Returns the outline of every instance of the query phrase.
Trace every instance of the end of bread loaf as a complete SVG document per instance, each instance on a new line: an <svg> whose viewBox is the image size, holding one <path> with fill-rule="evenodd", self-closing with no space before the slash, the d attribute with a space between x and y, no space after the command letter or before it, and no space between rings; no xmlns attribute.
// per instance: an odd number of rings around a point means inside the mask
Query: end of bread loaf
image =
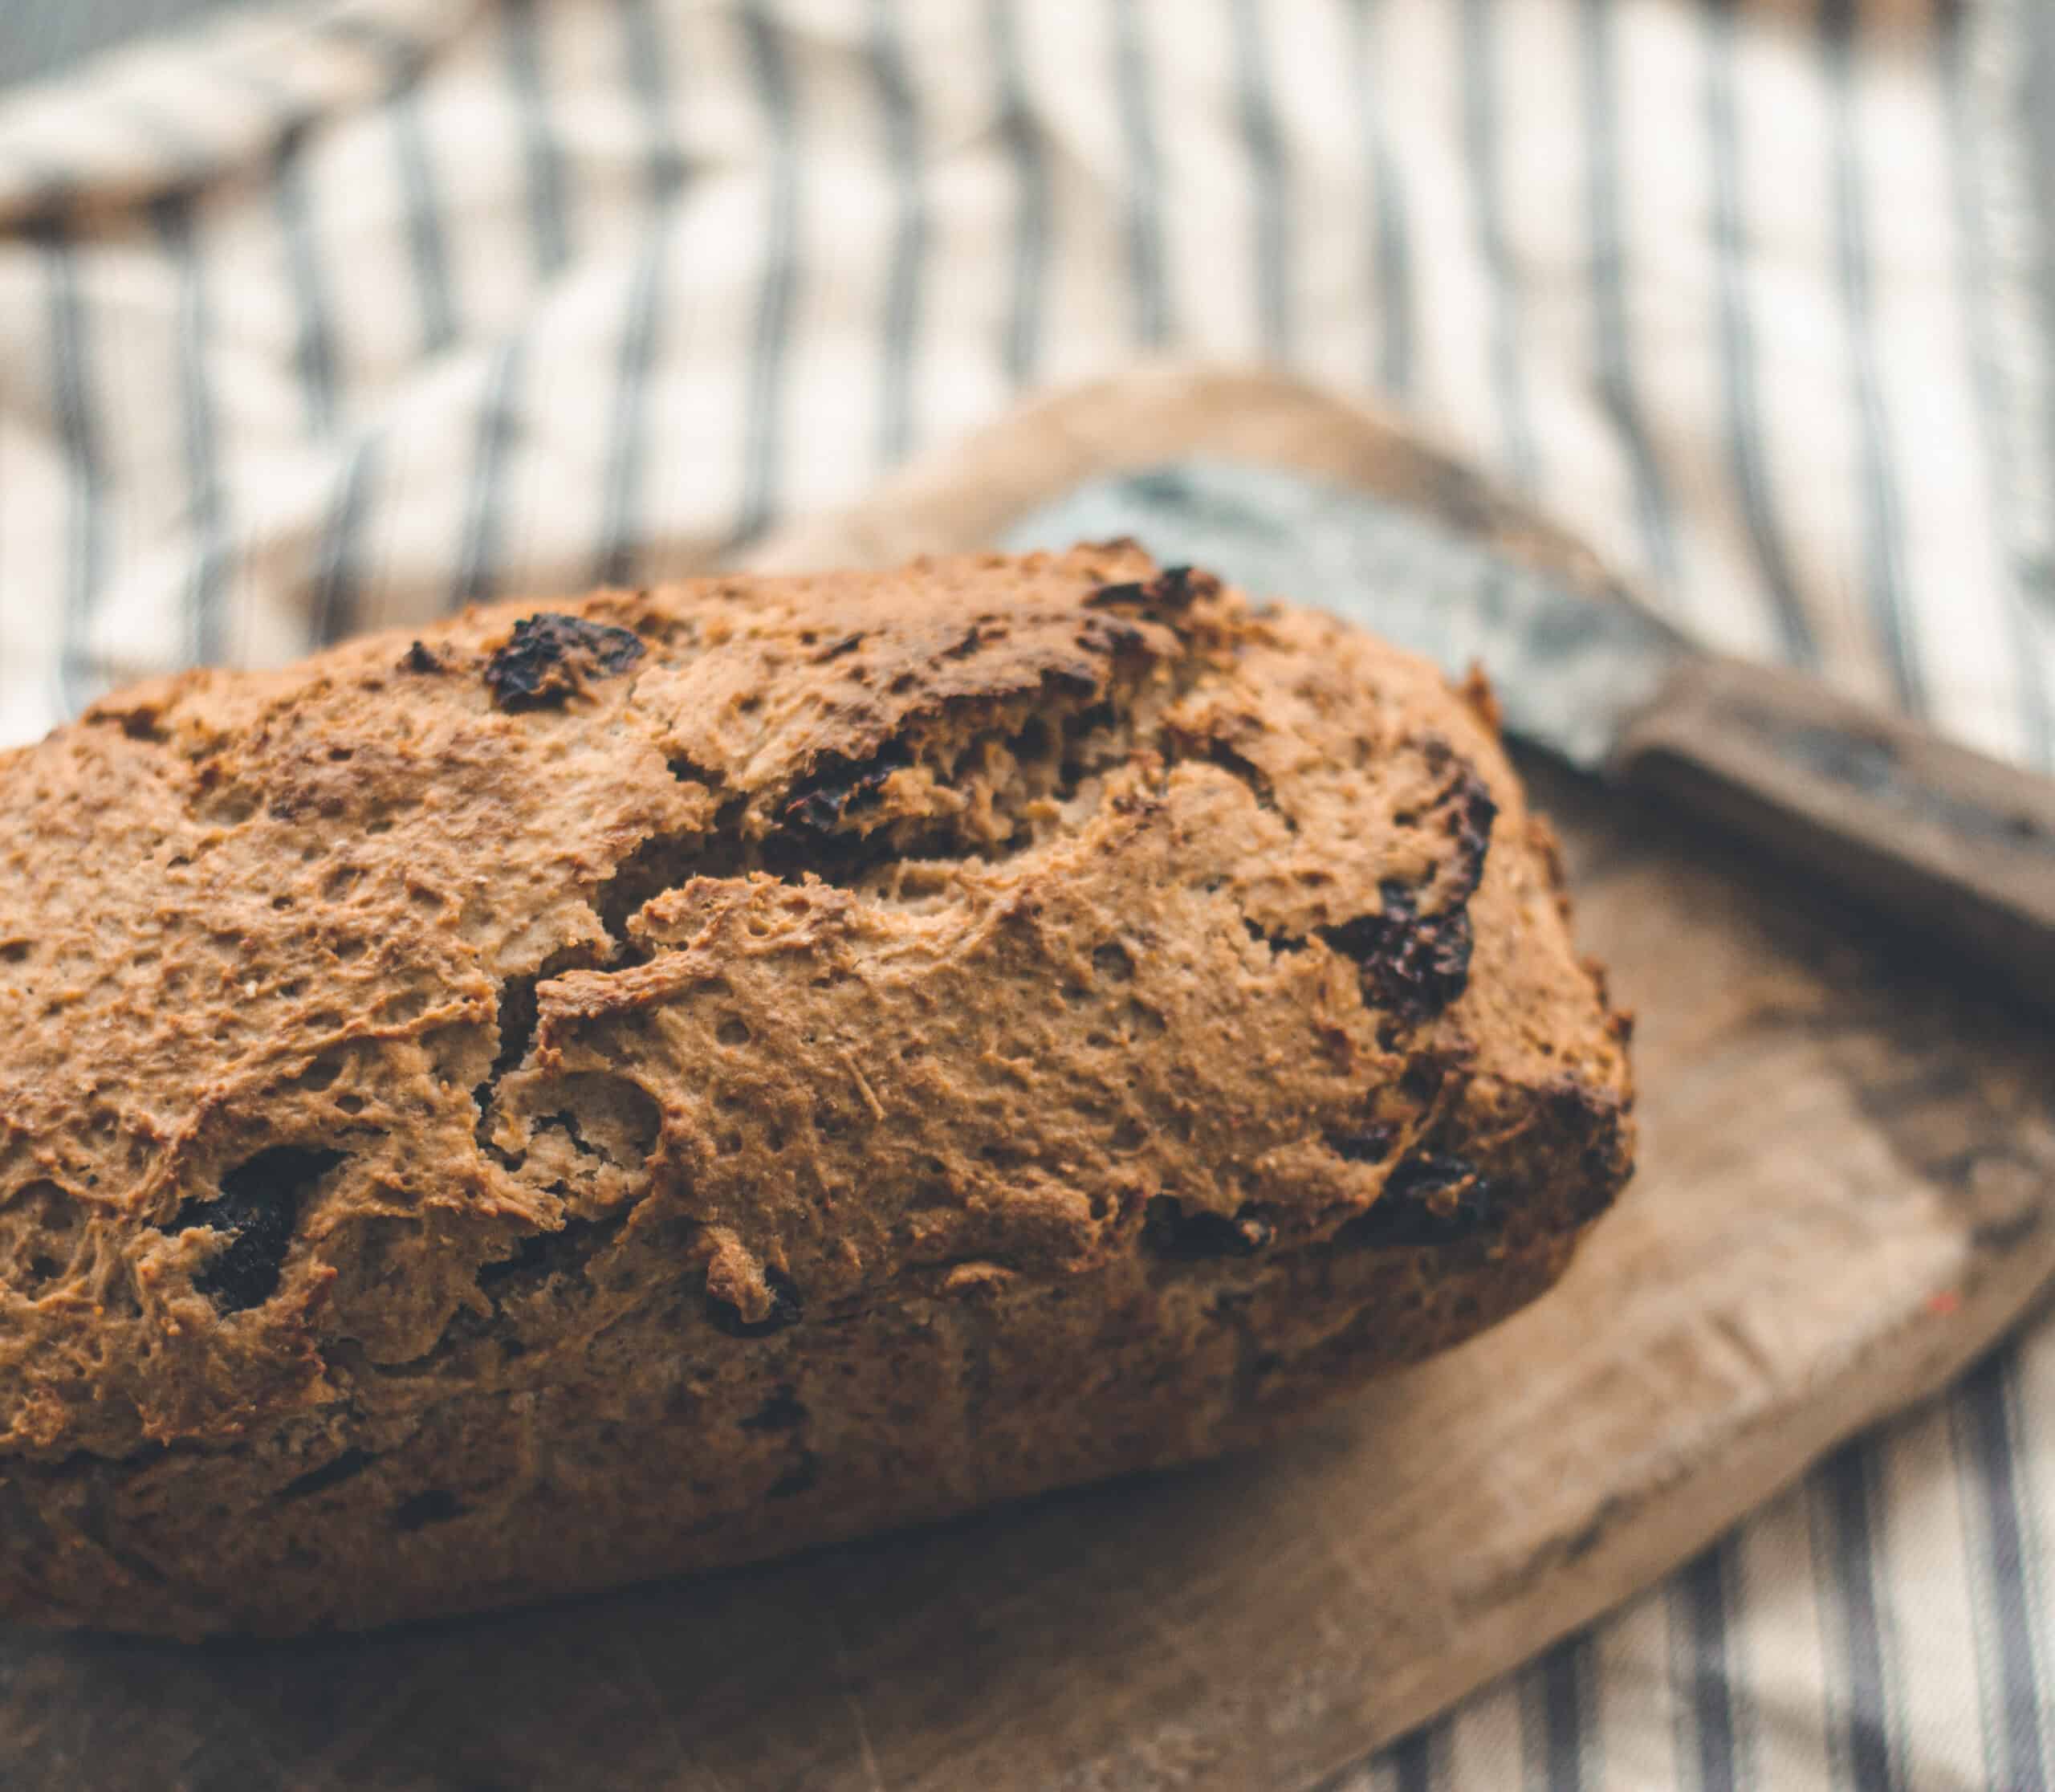
<svg viewBox="0 0 2055 1792"><path fill-rule="evenodd" d="M1121 542L1051 556L928 560L889 573L716 580L474 611L420 636L371 637L275 674L198 674L116 698L0 768L10 825L0 863L0 1607L18 1618L177 1633L362 1627L721 1564L1245 1444L1377 1373L1453 1346L1546 1289L1628 1176L1633 1142L1625 1024L1572 945L1558 859L1500 747L1490 696L1317 613L1268 609Z"/></svg>

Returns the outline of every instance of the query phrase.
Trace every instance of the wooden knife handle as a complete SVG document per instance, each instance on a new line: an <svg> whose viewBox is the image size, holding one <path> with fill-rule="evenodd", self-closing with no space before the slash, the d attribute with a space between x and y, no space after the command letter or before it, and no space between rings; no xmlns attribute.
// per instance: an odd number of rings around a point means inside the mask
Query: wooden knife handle
<svg viewBox="0 0 2055 1792"><path fill-rule="evenodd" d="M1626 731L1612 760L1615 771L1716 820L1852 897L1923 930L1939 945L1996 970L2025 1000L2055 1012L2055 782L1941 741L1912 723L1885 716L1788 672L1711 657L1686 662Z"/></svg>

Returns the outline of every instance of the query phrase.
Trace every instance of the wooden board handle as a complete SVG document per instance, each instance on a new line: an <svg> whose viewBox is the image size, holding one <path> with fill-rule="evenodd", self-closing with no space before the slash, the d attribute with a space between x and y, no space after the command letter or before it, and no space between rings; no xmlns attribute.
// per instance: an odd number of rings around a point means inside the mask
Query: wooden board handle
<svg viewBox="0 0 2055 1792"><path fill-rule="evenodd" d="M1723 822L1864 903L1882 909L2000 974L2018 996L2055 1012L2055 783L1937 739L1914 725L1882 715L1790 673L1711 657L1685 664L1627 731L1614 755L1615 769Z"/></svg>

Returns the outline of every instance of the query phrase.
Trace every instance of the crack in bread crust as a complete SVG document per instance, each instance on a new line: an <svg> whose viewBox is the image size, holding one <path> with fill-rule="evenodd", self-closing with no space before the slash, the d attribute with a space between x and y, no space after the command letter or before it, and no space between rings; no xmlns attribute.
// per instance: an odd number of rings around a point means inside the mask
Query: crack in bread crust
<svg viewBox="0 0 2055 1792"><path fill-rule="evenodd" d="M318 1591L360 1557L412 1551L421 1610L490 1603L686 1565L1228 1446L1372 1371L1454 1342L1545 1287L1626 1176L1632 1143L1623 1026L1570 945L1556 865L1497 745L1487 698L1326 619L1285 609L1258 616L1215 580L1115 544L1058 556L926 562L889 574L699 583L473 613L416 639L373 637L278 674L197 674L122 697L0 768L17 842L0 861L0 1482L35 1512L0 1570L12 1610L164 1629L378 1622L398 1593ZM202 1561L173 1514L198 1497L240 1513L237 1543ZM1045 1394L1079 1373L1097 1393L1060 1415ZM318 1513L315 1568L286 1558ZM1132 1404L1135 1379L1186 1396ZM640 1480L685 1453L693 1473Z"/></svg>

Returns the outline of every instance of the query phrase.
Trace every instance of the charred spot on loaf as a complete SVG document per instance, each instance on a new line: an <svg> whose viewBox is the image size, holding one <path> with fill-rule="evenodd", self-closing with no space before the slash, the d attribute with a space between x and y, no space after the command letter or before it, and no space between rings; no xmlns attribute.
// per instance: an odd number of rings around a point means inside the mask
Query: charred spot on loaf
<svg viewBox="0 0 2055 1792"><path fill-rule="evenodd" d="M782 812L785 825L806 834L824 835L833 832L851 812L875 800L893 772L913 764L912 752L902 740L887 741L868 758L859 761L836 752L824 753L808 776L796 785Z"/></svg>
<svg viewBox="0 0 2055 1792"><path fill-rule="evenodd" d="M900 865L1001 858L1033 841L1041 804L1071 801L1089 780L1131 761L1136 751L1134 716L1091 674L1061 666L1043 670L1034 683L998 692L947 697L896 719L892 733L848 753L830 750L816 754L796 781L763 800L767 813L751 814L751 798L730 796L703 833L660 833L643 841L598 888L594 904L616 948L615 963L647 956L629 924L649 901L698 878L739 878L760 873L794 885L809 880L853 889ZM956 802L926 802L928 785L983 796L969 808L980 825L966 827ZM885 792L897 773L909 769L922 773L907 804L887 805ZM674 760L673 773L719 788L719 776Z"/></svg>
<svg viewBox="0 0 2055 1792"><path fill-rule="evenodd" d="M1416 1152L1394 1166L1377 1200L1368 1211L1348 1221L1336 1235L1335 1244L1342 1248L1436 1247L1456 1244L1493 1230L1500 1218L1492 1187L1469 1161L1459 1156Z"/></svg>
<svg viewBox="0 0 2055 1792"><path fill-rule="evenodd" d="M1087 605L1097 609L1130 609L1165 619L1182 615L1199 598L1217 595L1221 588L1219 580L1211 574L1184 564L1164 568L1154 578L1144 581L1126 581L1101 585L1085 599Z"/></svg>
<svg viewBox="0 0 2055 1792"><path fill-rule="evenodd" d="M1566 1080L1551 1089L1543 1111L1546 1124L1540 1147L1573 1155L1581 1173L1573 1182L1573 1217L1580 1224L1590 1221L1605 1211L1633 1172L1625 1114L1618 1100L1573 1080Z"/></svg>
<svg viewBox="0 0 2055 1792"><path fill-rule="evenodd" d="M1388 1157L1398 1136L1398 1127L1388 1123L1377 1123L1350 1131L1330 1131L1325 1137L1330 1149L1346 1162L1377 1164Z"/></svg>
<svg viewBox="0 0 2055 1792"><path fill-rule="evenodd" d="M1195 733L1172 726L1165 729L1163 739L1174 762L1207 764L1227 774L1247 788L1259 808L1281 816L1289 833L1299 832L1296 819L1279 809L1274 786L1269 776L1227 739L1212 733Z"/></svg>
<svg viewBox="0 0 2055 1792"><path fill-rule="evenodd" d="M684 755L673 755L666 761L669 774L678 782L696 784L718 792L726 784L726 773L719 769L703 767Z"/></svg>
<svg viewBox="0 0 2055 1792"><path fill-rule="evenodd" d="M467 1509L448 1490L432 1489L409 1497L394 1509L393 1522L396 1529L409 1533L433 1525L448 1522L464 1514Z"/></svg>
<svg viewBox="0 0 2055 1792"><path fill-rule="evenodd" d="M1475 890L1481 879L1488 849L1491 833L1497 815L1497 805L1483 780L1467 766L1461 766L1442 805L1447 811L1444 830L1455 844L1458 857L1457 875L1466 898Z"/></svg>
<svg viewBox="0 0 2055 1792"><path fill-rule="evenodd" d="M1419 915L1411 887L1390 881L1381 886L1381 912L1317 931L1331 947L1357 963L1365 1000L1373 1007L1391 1010L1410 1020L1426 1020L1443 1011L1462 995L1466 987L1474 939L1466 905L1430 917Z"/></svg>
<svg viewBox="0 0 2055 1792"><path fill-rule="evenodd" d="M1272 799L1270 780L1260 768L1226 740L1215 738L1207 741L1203 756L1207 762L1250 786L1261 800L1268 805Z"/></svg>
<svg viewBox="0 0 2055 1792"><path fill-rule="evenodd" d="M1100 680L1089 672L1068 667L1052 667L1041 674L1041 683L1044 691L1051 694L1079 698L1091 698L1101 689Z"/></svg>
<svg viewBox="0 0 2055 1792"><path fill-rule="evenodd" d="M592 678L621 674L641 658L645 650L641 640L631 630L556 613L543 613L516 622L511 640L488 661L484 676L497 703L505 710L563 702Z"/></svg>
<svg viewBox="0 0 2055 1792"><path fill-rule="evenodd" d="M593 1218L569 1218L560 1229L527 1235L509 1256L482 1265L476 1273L475 1282L481 1290L496 1297L535 1289L557 1275L582 1273L587 1265L626 1224L627 1213L618 1212Z"/></svg>
<svg viewBox="0 0 2055 1792"><path fill-rule="evenodd" d="M543 973L510 977L502 988L496 1011L496 1028L499 1042L491 1067L491 1077L483 1091L489 1097L492 1086L509 1071L519 1066L527 1053L539 1020L538 988Z"/></svg>
<svg viewBox="0 0 2055 1792"><path fill-rule="evenodd" d="M775 1268L767 1268L764 1273L771 1298L771 1311L761 1320L747 1321L735 1305L710 1293L706 1303L708 1318L716 1329L729 1337L746 1338L767 1336L798 1323L803 1317L803 1305L799 1293L787 1277Z"/></svg>
<svg viewBox="0 0 2055 1792"><path fill-rule="evenodd" d="M810 873L830 883L852 884L887 861L1002 856L1014 842L1004 838L969 838L947 813L918 817L881 814L885 788L901 769L924 768L938 784L961 788L972 779L989 778L991 751L999 748L1012 768L1008 779L991 784L995 808L1043 796L1068 801L1085 779L1127 760L1133 750L1129 716L1109 698L1101 698L1099 681L1060 666L1042 672L1036 691L1012 693L1005 699L957 699L904 719L899 732L861 755L823 752L778 804L775 827L763 841L748 843L743 869L762 870L790 881ZM1037 697L1049 707L1016 709ZM1028 831L1015 816L1016 837Z"/></svg>
<svg viewBox="0 0 2055 1792"><path fill-rule="evenodd" d="M525 1061L539 1021L538 985L566 970L592 963L593 955L584 947L572 947L553 952L534 973L509 977L502 985L494 1013L498 1045L486 1080L473 1089L473 1098L478 1114L476 1135L481 1147L490 1149L492 1103L499 1081Z"/></svg>
<svg viewBox="0 0 2055 1792"><path fill-rule="evenodd" d="M1176 1197L1157 1196L1148 1201L1141 1239L1145 1249L1170 1261L1189 1261L1252 1256L1264 1249L1274 1239L1275 1226L1247 1207L1231 1216L1201 1209L1187 1213Z"/></svg>
<svg viewBox="0 0 2055 1792"><path fill-rule="evenodd" d="M539 1281L547 1275L552 1243L561 1235L537 1232L523 1239L511 1256L482 1265L476 1273L476 1283L482 1289L490 1291L523 1277Z"/></svg>
<svg viewBox="0 0 2055 1792"><path fill-rule="evenodd" d="M790 1387L779 1387L760 1407L739 1421L742 1430L760 1432L775 1432L795 1430L808 1417L807 1407L796 1398Z"/></svg>
<svg viewBox="0 0 2055 1792"><path fill-rule="evenodd" d="M631 937L629 922L649 901L699 876L718 878L743 876L751 868L740 831L747 799L737 795L722 801L706 833L660 833L648 837L618 863L596 893L594 904L605 931L613 942L616 963L642 955Z"/></svg>
<svg viewBox="0 0 2055 1792"><path fill-rule="evenodd" d="M1113 617L1094 615L1088 617L1076 638L1080 650L1104 657L1118 666L1133 668L1146 664L1155 657L1148 637L1138 623Z"/></svg>
<svg viewBox="0 0 2055 1792"><path fill-rule="evenodd" d="M553 1087L563 1106L536 1118L535 1129L562 1132L578 1156L596 1159L626 1171L644 1168L656 1150L661 1131L662 1114L660 1103L633 1078L604 1072L576 1072L558 1077Z"/></svg>
<svg viewBox="0 0 2055 1792"><path fill-rule="evenodd" d="M373 1455L360 1448L348 1448L329 1462L296 1477L279 1490L275 1497L280 1504L306 1498L340 1485L363 1472L376 1460Z"/></svg>
<svg viewBox="0 0 2055 1792"><path fill-rule="evenodd" d="M1141 581L1125 581L1100 586L1085 599L1086 605L1094 608L1144 608L1150 604L1150 585Z"/></svg>
<svg viewBox="0 0 2055 1792"><path fill-rule="evenodd" d="M1431 806L1443 817L1440 829L1454 845L1454 855L1439 868L1443 906L1431 913L1422 912L1420 888L1393 879L1382 883L1380 912L1317 931L1330 946L1358 963L1365 1001L1411 1022L1431 1018L1453 1004L1466 989L1474 939L1467 906L1482 880L1497 806L1481 779L1443 743L1430 739L1423 748L1431 768L1452 773Z"/></svg>
<svg viewBox="0 0 2055 1792"><path fill-rule="evenodd" d="M1296 954L1305 950L1306 941L1288 933L1274 932L1265 928L1253 918L1244 915L1243 923L1245 931L1251 940L1268 947L1274 954L1284 955Z"/></svg>
<svg viewBox="0 0 2055 1792"><path fill-rule="evenodd" d="M189 1199L180 1207L169 1230L206 1228L226 1237L228 1242L193 1278L193 1287L226 1315L261 1306L276 1293L303 1198L317 1182L345 1159L343 1152L295 1146L267 1148L227 1173L222 1179L220 1195L210 1199Z"/></svg>
<svg viewBox="0 0 2055 1792"><path fill-rule="evenodd" d="M1422 1054L1410 1065L1400 1079L1399 1090L1410 1100L1423 1106L1438 1094L1451 1075L1461 1069L1467 1060L1469 1048L1466 1045L1459 1052L1430 1052Z"/></svg>
<svg viewBox="0 0 2055 1792"><path fill-rule="evenodd" d="M1121 726L1122 716L1116 703L1105 700L1064 717L1061 724L1064 775L1072 780L1084 775L1086 768L1080 751L1097 738L1113 735ZM1039 723L1040 718L1030 719Z"/></svg>

